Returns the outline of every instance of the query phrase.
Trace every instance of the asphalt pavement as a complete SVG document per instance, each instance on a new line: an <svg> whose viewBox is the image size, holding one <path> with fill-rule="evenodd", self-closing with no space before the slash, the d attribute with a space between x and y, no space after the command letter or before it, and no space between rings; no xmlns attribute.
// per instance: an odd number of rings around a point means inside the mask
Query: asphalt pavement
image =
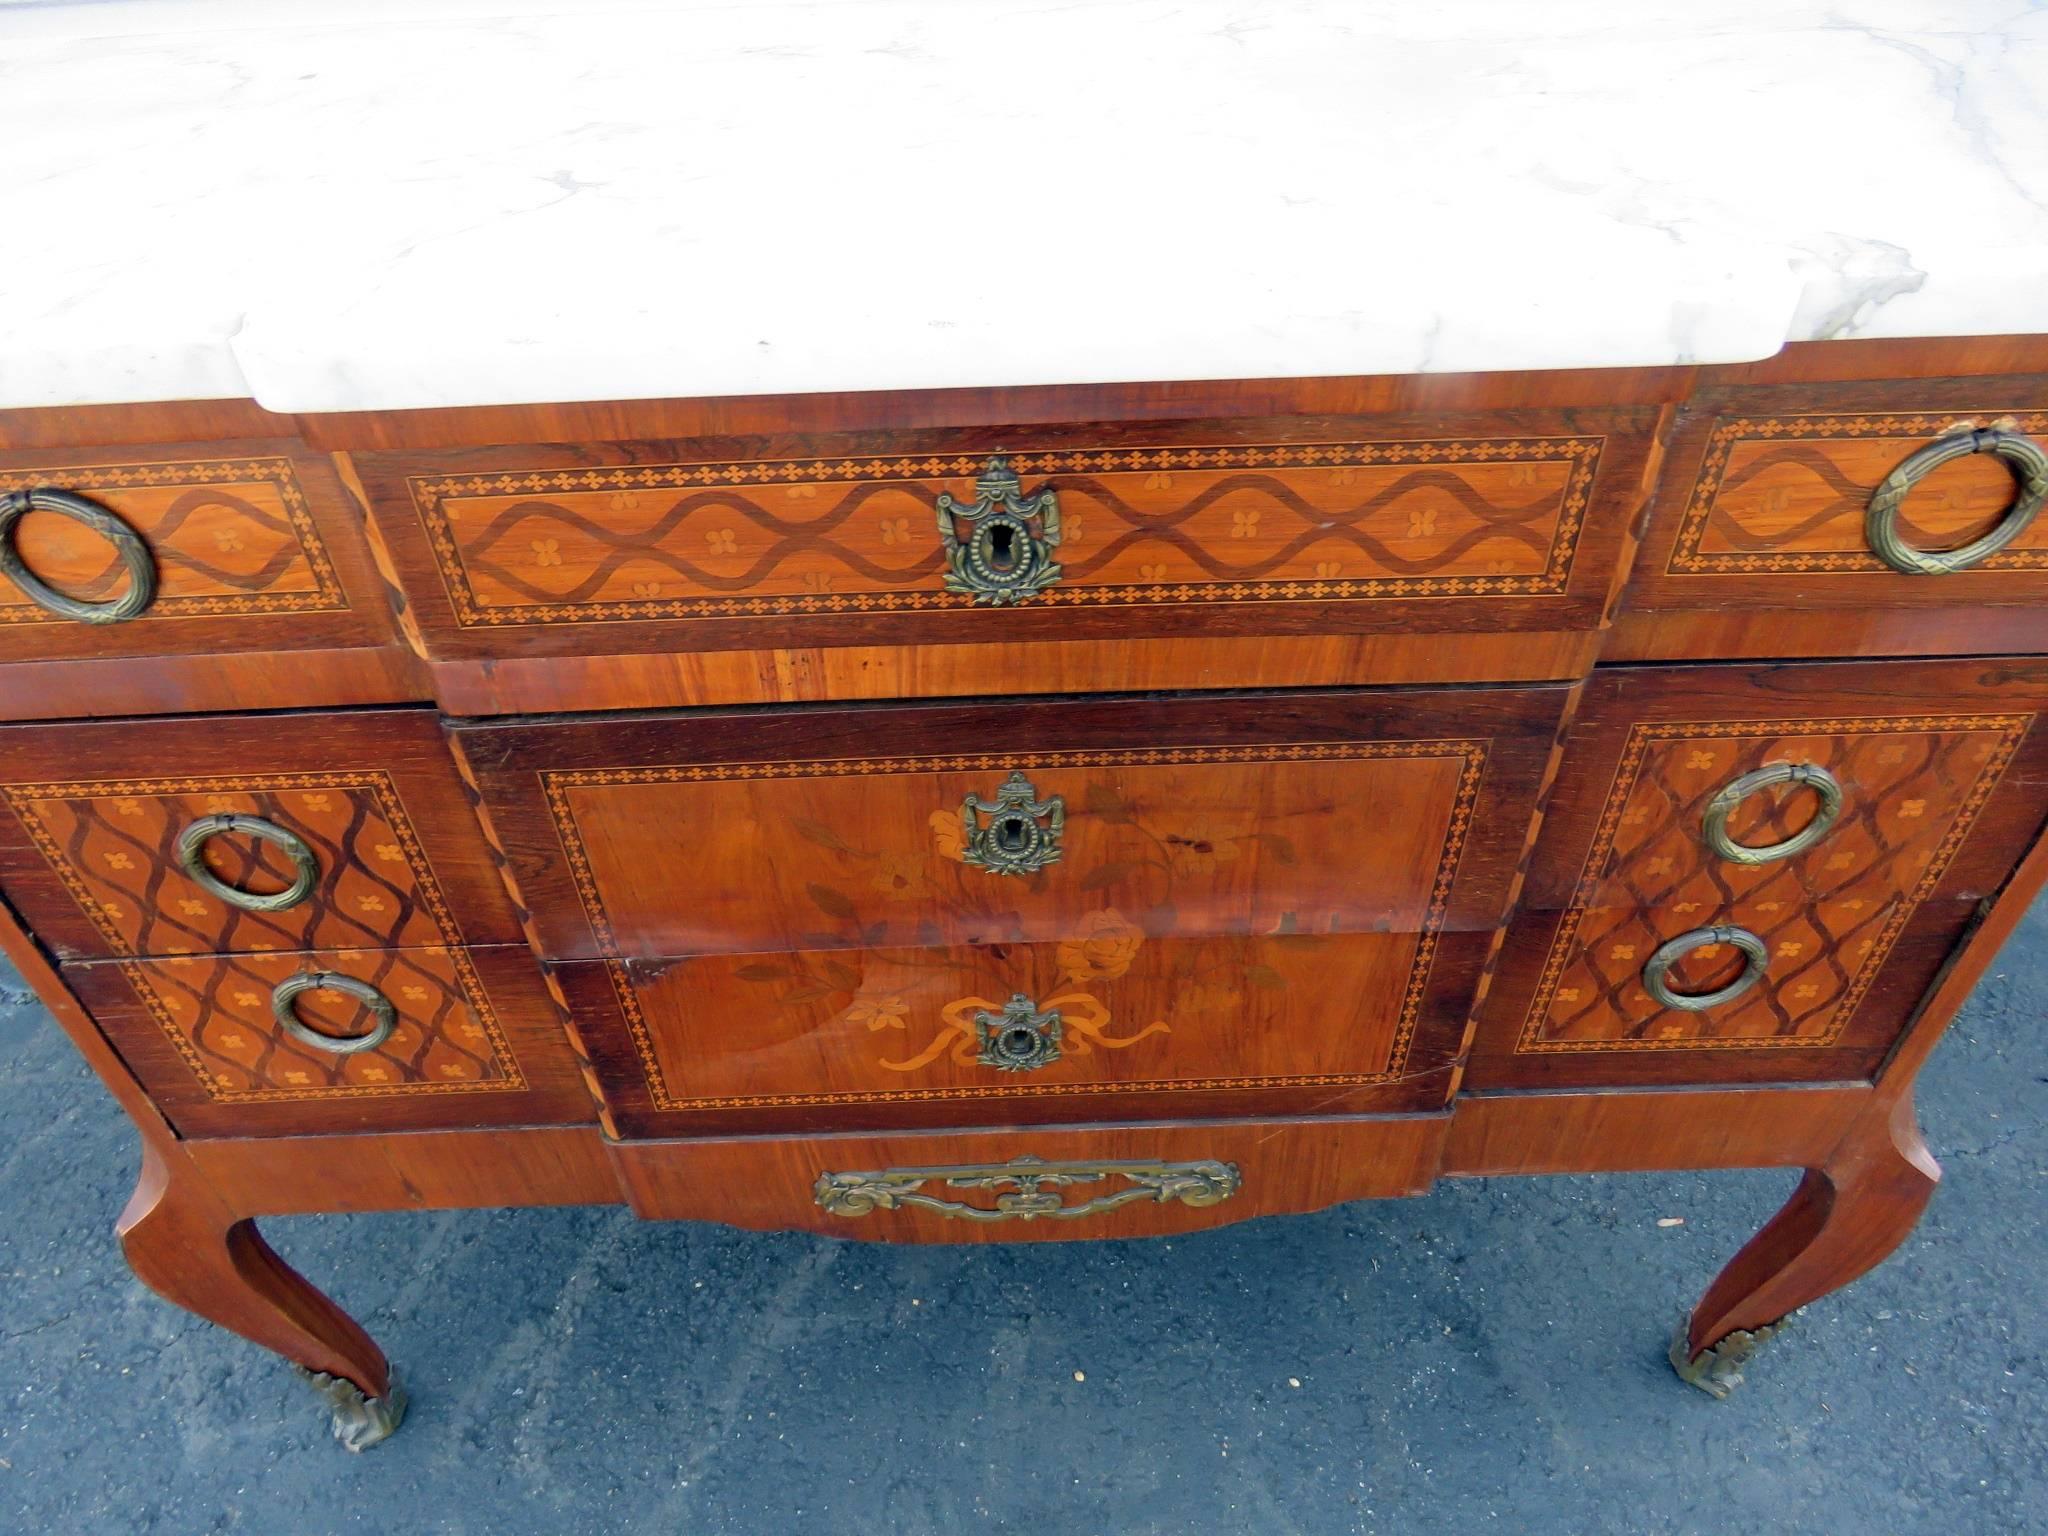
<svg viewBox="0 0 2048 1536"><path fill-rule="evenodd" d="M358 1458L333 1445L309 1392L273 1357L157 1300L128 1275L109 1230L136 1175L136 1142L125 1120L33 998L0 971L0 1326L7 1380L0 1410L0 1531L123 1533L746 1533L1261 1533L1988 1533L2048 1531L2048 1394L2041 1341L2048 1314L2048 904L2011 943L1923 1075L1922 1120L1948 1175L1918 1233L1884 1267L1801 1315L1725 1404L1677 1382L1662 1355L1673 1320L1796 1182L1787 1171L1444 1182L1430 1196L1250 1222L1175 1241L914 1249L635 1220L615 1208L298 1218L265 1223L274 1246L364 1322L407 1377L414 1407L396 1438Z"/></svg>

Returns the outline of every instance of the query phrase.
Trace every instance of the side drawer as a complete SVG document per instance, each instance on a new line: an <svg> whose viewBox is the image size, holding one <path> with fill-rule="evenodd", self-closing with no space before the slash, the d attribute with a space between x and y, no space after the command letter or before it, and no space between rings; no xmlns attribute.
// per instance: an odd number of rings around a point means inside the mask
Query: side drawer
<svg viewBox="0 0 2048 1536"><path fill-rule="evenodd" d="M885 433L782 440L704 439L360 453L352 457L430 657L439 663L644 656L634 665L563 670L609 707L787 697L783 684L824 695L1074 691L1177 683L1127 670L1134 654L1101 647L1076 656L1075 642L1179 640L1187 667L1216 663L1231 637L1439 636L1430 666L1490 635L1489 671L1438 671L1441 676L1561 677L1579 670L1612 588L1654 430L1654 410L1594 409L1336 418L1302 417ZM1257 647L1241 647L1223 673L1181 676L1177 686L1350 681L1351 675L1303 675L1300 646L1261 675ZM847 647L875 651L868 682L823 665L769 686L782 658ZM519 699L518 666L493 670L494 709L568 707L558 696ZM753 652L752 663L669 672L675 657ZM941 659L962 645L978 649L976 662Z"/></svg>
<svg viewBox="0 0 2048 1536"><path fill-rule="evenodd" d="M1808 655L2048 650L2048 447L2048 374L1976 378L1704 389L1685 406L1672 441L1609 655L1682 661L1688 655Z"/></svg>
<svg viewBox="0 0 2048 1536"><path fill-rule="evenodd" d="M993 1113L1066 1119L1175 1112L1175 1096L1196 1093L1235 1112L1301 1112L1338 1096L1349 1111L1435 1106L1446 1091L1481 967L1505 909L1567 693L1565 688L1322 693L645 716L605 720L458 724L454 729L543 951L574 1001L623 1127L637 1135L770 1127L799 1111L806 1125L973 1124ZM1071 1030L1057 1060L983 1061L978 1014L1000 1015L1017 998Z"/></svg>
<svg viewBox="0 0 2048 1536"><path fill-rule="evenodd" d="M1469 1088L1870 1078L1876 1072L1983 899L1998 891L2048 815L2048 736L2037 725L2048 696L2048 661L1997 661L1605 670L1589 684L1480 1026Z"/></svg>
<svg viewBox="0 0 2048 1536"><path fill-rule="evenodd" d="M174 707L181 692L208 696L214 657L236 670L236 693L254 705L287 705L302 697L308 673L285 662L254 668L248 658L275 653L351 652L353 657L320 659L320 687L353 700L400 698L406 660L356 512L330 461L290 438L0 453L0 664L53 664L0 673L0 719L72 714L63 680L89 674L100 710L125 679L105 664L120 661L168 681L136 695L137 710Z"/></svg>
<svg viewBox="0 0 2048 1536"><path fill-rule="evenodd" d="M557 1008L527 950L507 946L193 956L68 965L64 976L173 1124L185 1135L265 1135L590 1121L596 1113L565 1038ZM286 1025L280 1007L298 1022Z"/></svg>
<svg viewBox="0 0 2048 1536"><path fill-rule="evenodd" d="M362 947L518 943L522 935L434 714L424 708L0 727L0 887L50 949L67 959Z"/></svg>

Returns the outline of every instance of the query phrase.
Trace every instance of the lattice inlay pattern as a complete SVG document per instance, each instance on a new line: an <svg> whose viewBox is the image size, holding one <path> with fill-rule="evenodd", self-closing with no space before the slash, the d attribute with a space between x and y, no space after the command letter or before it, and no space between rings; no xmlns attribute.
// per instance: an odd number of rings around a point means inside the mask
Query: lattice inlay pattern
<svg viewBox="0 0 2048 1536"><path fill-rule="evenodd" d="M493 1009L466 953L458 949L415 949L292 955L247 954L117 962L149 1013L213 1102L228 1104L516 1090L526 1087ZM315 963L376 986L396 1007L399 1022L381 1046L340 1056L306 1046L284 1034L271 1014L271 992L279 982ZM365 1027L352 1001L318 991L299 996L298 1015L321 1031L344 1037Z"/></svg>
<svg viewBox="0 0 2048 1536"><path fill-rule="evenodd" d="M1550 596L1566 590L1603 442L1596 437L1383 443L1168 446L1012 452L1011 465L1028 480L1049 479L1062 501L1061 581L1032 600L1052 606ZM461 625L915 612L971 606L971 597L942 590L945 553L933 508L939 492L965 493L986 464L986 454L558 468L410 478L409 486Z"/></svg>
<svg viewBox="0 0 2048 1536"><path fill-rule="evenodd" d="M3 799L115 956L304 949L338 941L372 947L459 943L459 932L411 822L387 774L375 771L0 784ZM263 817L304 839L320 866L319 884L305 902L281 913L252 913L222 902L186 877L175 854L178 837L195 819L223 812ZM230 885L255 890L278 890L290 883L291 868L272 846L246 837L222 837L207 846L215 873Z"/></svg>
<svg viewBox="0 0 2048 1536"><path fill-rule="evenodd" d="M1935 890L2035 717L2029 715L1911 717L1636 725L1628 739L1575 893L1561 922L1518 1041L1518 1052L1543 1052L1827 1046L1839 1038L1914 912ZM1842 817L1816 847L1780 863L1744 867L1718 859L1701 842L1700 829L1707 801L1729 780L1771 762L1813 762L1833 772L1847 789ZM1659 945L1685 931L1727 920L1749 928L1771 945L1772 960L1763 982L1730 1004L1704 1013L1659 1008L1640 984L1641 967ZM1730 826L1739 842L1779 841L1813 812L1794 794L1778 800L1759 795ZM1689 963L1691 987L1704 987L1720 955L1705 950Z"/></svg>
<svg viewBox="0 0 2048 1536"><path fill-rule="evenodd" d="M175 463L63 467L0 471L0 490L54 487L78 492L107 506L130 524L148 545L158 569L159 595L138 622L167 618L285 614L345 610L348 604L293 465L283 457ZM118 552L105 539L47 514L30 514L16 534L32 569L81 601L106 601L126 582ZM0 624L72 623L34 604L11 583L0 581ZM61 568L42 568L52 550L61 550Z"/></svg>
<svg viewBox="0 0 2048 1536"><path fill-rule="evenodd" d="M570 871L640 1061L655 1109L698 1110L798 1103L875 1103L909 1099L1004 1098L1159 1090L1199 1091L1300 1086L1368 1086L1404 1077L1460 861L1472 824L1488 749L1483 741L1441 740L1405 742L1330 742L1055 752L1028 756L1002 754L706 764L542 772L542 786ZM656 1054L647 1021L598 887L574 810L574 793L579 787L747 779L803 779L827 776L970 771L1009 772L1097 766L1349 760L1448 758L1460 763L1460 774L1387 1065L1383 1072L1302 1077L1239 1077L1124 1083L996 1084L966 1090L930 1087L869 1091L698 1096L668 1081Z"/></svg>
<svg viewBox="0 0 2048 1536"><path fill-rule="evenodd" d="M1713 429L1666 568L1669 575L1863 573L1896 576L1868 547L1863 526L1870 497L1898 462L1963 419L1984 423L2011 416L2029 434L2048 432L2048 413L1990 407L1939 414L1843 415L1727 420ZM1901 530L1913 543L1936 547L1962 529L1988 523L2013 497L2004 476L1987 476L1983 490L1941 493L1929 485L1908 496L1901 510ZM1978 566L1978 570L2048 570L2048 526L2040 526Z"/></svg>

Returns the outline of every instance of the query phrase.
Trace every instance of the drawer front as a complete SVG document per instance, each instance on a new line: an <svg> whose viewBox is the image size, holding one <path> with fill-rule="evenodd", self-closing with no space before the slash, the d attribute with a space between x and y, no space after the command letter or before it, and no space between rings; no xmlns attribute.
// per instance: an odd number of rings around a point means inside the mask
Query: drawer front
<svg viewBox="0 0 2048 1536"><path fill-rule="evenodd" d="M620 1126L628 1134L788 1126L794 1112L805 1125L954 1124L1023 1119L1044 1122L1124 1117L1435 1109L1443 1103L1491 934L1466 932L1150 941L1117 911L1093 911L1064 943L710 957L684 961L561 964L555 974L580 1021Z"/></svg>
<svg viewBox="0 0 2048 1536"><path fill-rule="evenodd" d="M0 661L157 656L390 645L394 640L389 607L372 569L354 514L329 461L289 441L267 440L0 455L0 628ZM87 619L73 604L93 605Z"/></svg>
<svg viewBox="0 0 2048 1536"><path fill-rule="evenodd" d="M483 949L333 950L94 962L66 967L66 978L174 1124L185 1134L232 1135L582 1121L595 1118L553 1003L529 954L509 946ZM299 1022L294 1029L279 1018L280 1006Z"/></svg>
<svg viewBox="0 0 2048 1536"><path fill-rule="evenodd" d="M1454 416L1187 422L1099 428L938 431L782 441L710 440L517 447L421 454L365 453L355 461L433 657L471 658L1105 636L1588 629L1596 626L1652 431L1649 411L1553 411Z"/></svg>
<svg viewBox="0 0 2048 1536"><path fill-rule="evenodd" d="M1440 1164L1448 1115L1051 1128L963 1133L731 1138L620 1143L613 1154L635 1213L652 1219L704 1219L757 1229L805 1229L848 1238L907 1242L1048 1241L1169 1235L1266 1215L1311 1211L1344 1201L1418 1194L1430 1187Z"/></svg>
<svg viewBox="0 0 2048 1536"><path fill-rule="evenodd" d="M1675 434L1624 606L1630 610L1910 610L2039 606L2048 595L2048 517L2035 515L2048 495L2048 378L2009 376L1981 379L1704 390L1687 406ZM1913 551L1955 555L1996 530L2011 537L1944 572L1925 568ZM1973 642L1971 626L1957 625L1947 644L1959 650ZM1814 625L1811 644L1830 646L1828 630ZM2001 638L2026 622L2023 613L2006 622ZM1956 450L1951 458L1930 452L1939 443ZM2048 649L2048 626L2031 632Z"/></svg>
<svg viewBox="0 0 2048 1536"><path fill-rule="evenodd" d="M1562 688L1371 692L684 715L453 727L549 959L605 959L1069 940L1089 914L1113 910L1145 936L1490 930L1497 922L1565 692Z"/></svg>
<svg viewBox="0 0 2048 1536"><path fill-rule="evenodd" d="M519 927L432 712L402 711L171 719L1 728L0 887L54 951L72 958L519 942Z"/></svg>
<svg viewBox="0 0 2048 1536"><path fill-rule="evenodd" d="M1576 723L1499 973L1484 1009L1471 1086L1864 1077L1877 1068L1981 901L1999 888L2048 813L2048 754L2036 718L2048 694L2048 666L2034 661L1618 671L1596 677ZM1709 1006L1700 997L1738 989Z"/></svg>

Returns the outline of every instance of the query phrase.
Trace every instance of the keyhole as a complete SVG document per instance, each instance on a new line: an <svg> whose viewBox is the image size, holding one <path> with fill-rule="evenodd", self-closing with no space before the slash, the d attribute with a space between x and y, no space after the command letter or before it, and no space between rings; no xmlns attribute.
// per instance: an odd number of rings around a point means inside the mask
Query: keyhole
<svg viewBox="0 0 2048 1536"><path fill-rule="evenodd" d="M997 838L1000 848L1007 853L1018 853L1023 851L1026 845L1026 824L1021 817L1005 817L998 823Z"/></svg>
<svg viewBox="0 0 2048 1536"><path fill-rule="evenodd" d="M1008 571L1016 565L1015 533L1011 526L997 522L990 530L990 564L996 571Z"/></svg>
<svg viewBox="0 0 2048 1536"><path fill-rule="evenodd" d="M1016 1027L1006 1032L1002 1038L1001 1047L1003 1053L1014 1059L1024 1059L1035 1053L1037 1038L1033 1032L1023 1027Z"/></svg>

